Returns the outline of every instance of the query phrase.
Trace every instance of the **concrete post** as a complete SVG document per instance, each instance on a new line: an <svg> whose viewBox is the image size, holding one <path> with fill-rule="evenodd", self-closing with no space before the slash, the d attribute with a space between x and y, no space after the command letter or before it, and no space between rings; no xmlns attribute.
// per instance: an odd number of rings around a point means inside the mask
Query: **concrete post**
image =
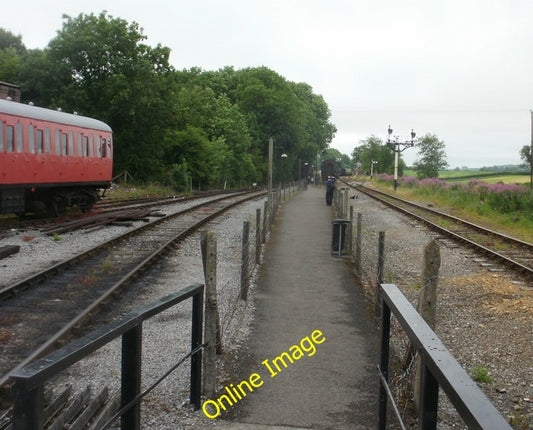
<svg viewBox="0 0 533 430"><path fill-rule="evenodd" d="M217 243L215 233L203 231L201 234L201 246L204 271L205 285L205 342L208 344L205 349L203 354L204 360L204 393L207 398L211 398L215 396L216 388L216 353L222 354L220 323L217 303L216 280L217 250Z"/></svg>
<svg viewBox="0 0 533 430"><path fill-rule="evenodd" d="M241 267L241 285L240 298L243 300L247 300L248 288L248 284L249 250L249 239L250 221L244 221L243 224L242 250Z"/></svg>

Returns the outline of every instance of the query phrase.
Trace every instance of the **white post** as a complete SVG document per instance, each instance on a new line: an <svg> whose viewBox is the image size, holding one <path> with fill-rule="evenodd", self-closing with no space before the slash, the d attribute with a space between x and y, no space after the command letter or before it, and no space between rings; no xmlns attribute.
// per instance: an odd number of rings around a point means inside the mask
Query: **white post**
<svg viewBox="0 0 533 430"><path fill-rule="evenodd" d="M395 150L394 148L395 155L394 174L394 190L396 190L398 185L398 171L399 143L395 143Z"/></svg>

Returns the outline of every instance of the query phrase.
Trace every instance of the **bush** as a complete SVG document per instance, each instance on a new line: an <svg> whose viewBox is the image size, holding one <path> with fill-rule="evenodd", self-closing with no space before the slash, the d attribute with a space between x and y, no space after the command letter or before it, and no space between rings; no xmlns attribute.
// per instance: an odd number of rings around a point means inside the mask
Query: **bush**
<svg viewBox="0 0 533 430"><path fill-rule="evenodd" d="M487 368L483 366L478 364L472 370L472 375L474 380L481 383L488 383L492 382L492 377L491 377Z"/></svg>
<svg viewBox="0 0 533 430"><path fill-rule="evenodd" d="M188 167L186 162L179 164L173 164L170 174L171 178L170 182L172 187L178 192L185 192L189 190L190 186L190 175L188 171Z"/></svg>

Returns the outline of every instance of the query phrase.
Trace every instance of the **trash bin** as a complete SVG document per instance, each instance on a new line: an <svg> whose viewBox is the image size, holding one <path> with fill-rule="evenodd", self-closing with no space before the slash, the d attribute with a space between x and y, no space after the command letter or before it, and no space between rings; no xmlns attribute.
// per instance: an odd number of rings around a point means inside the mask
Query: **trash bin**
<svg viewBox="0 0 533 430"><path fill-rule="evenodd" d="M332 238L332 254L335 254L339 256L343 255L345 246L347 230L347 226L351 224L349 220L337 219L332 222L333 227Z"/></svg>

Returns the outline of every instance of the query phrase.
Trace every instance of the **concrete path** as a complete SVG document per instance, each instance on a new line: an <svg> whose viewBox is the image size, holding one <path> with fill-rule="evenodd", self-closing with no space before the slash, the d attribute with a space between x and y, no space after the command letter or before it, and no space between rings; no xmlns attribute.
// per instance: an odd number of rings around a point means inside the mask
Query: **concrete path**
<svg viewBox="0 0 533 430"><path fill-rule="evenodd" d="M237 374L232 382L235 388L240 381L250 379L251 375L259 374L255 388L220 416L219 428L265 430L302 428L313 429L370 429L376 426L378 382L376 366L378 362L378 330L368 316L369 312L351 274L349 258L331 256L332 209L325 204L325 189L310 186L283 205L266 252L265 262L258 281L255 319L247 351L237 358Z"/></svg>

